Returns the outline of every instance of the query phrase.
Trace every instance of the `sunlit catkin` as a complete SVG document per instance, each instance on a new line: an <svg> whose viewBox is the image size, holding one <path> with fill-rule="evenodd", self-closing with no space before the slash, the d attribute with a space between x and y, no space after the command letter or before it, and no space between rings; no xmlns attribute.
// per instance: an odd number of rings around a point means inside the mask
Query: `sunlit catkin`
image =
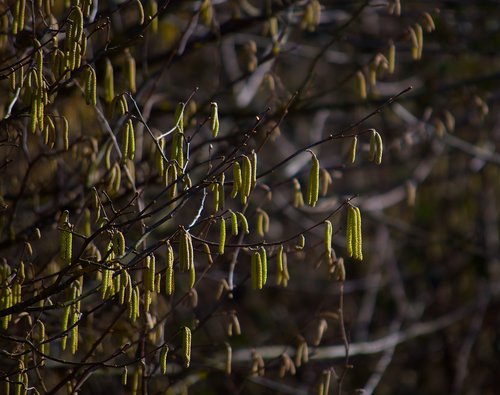
<svg viewBox="0 0 500 395"><path fill-rule="evenodd" d="M357 136L353 136L351 142L348 153L348 162L350 163L354 163L356 159L357 143L358 139Z"/></svg>
<svg viewBox="0 0 500 395"><path fill-rule="evenodd" d="M323 242L324 243L325 255L327 259L331 259L332 255L332 246L331 248L333 230L331 222L327 220L326 219L325 224Z"/></svg>
<svg viewBox="0 0 500 395"><path fill-rule="evenodd" d="M261 246L259 249L260 260L261 264L262 272L262 286L266 285L267 279L268 268L267 261L267 253L265 247Z"/></svg>
<svg viewBox="0 0 500 395"><path fill-rule="evenodd" d="M211 104L210 102L210 109L211 113L210 118L210 126L213 139L214 138L216 138L218 134L219 130L219 121L218 110L218 106L216 102L212 102Z"/></svg>
<svg viewBox="0 0 500 395"><path fill-rule="evenodd" d="M230 194L231 198L235 198L240 190L242 185L242 176L240 164L238 162L234 162L233 167L233 182L232 189Z"/></svg>
<svg viewBox="0 0 500 395"><path fill-rule="evenodd" d="M261 255L256 251L252 253L251 262L251 281L252 287L254 290L258 290L262 289L263 285L263 275L262 270Z"/></svg>
<svg viewBox="0 0 500 395"><path fill-rule="evenodd" d="M174 291L174 273L173 269L174 261L174 252L170 242L167 241L166 245L167 251L166 256L166 260L165 283L165 291L167 295L172 295Z"/></svg>
<svg viewBox="0 0 500 395"><path fill-rule="evenodd" d="M238 234L238 218L236 214L231 210L229 210L230 216L231 229L231 233L233 236L237 236Z"/></svg>
<svg viewBox="0 0 500 395"><path fill-rule="evenodd" d="M396 50L395 45L393 41L390 41L389 43L388 56L387 55L388 63L388 72L389 74L393 74L395 70L395 64Z"/></svg>
<svg viewBox="0 0 500 395"><path fill-rule="evenodd" d="M315 154L311 151L308 151L312 154L311 160L311 164L309 173L308 180L306 195L306 203L310 206L314 208L318 200L319 192L319 162Z"/></svg>
<svg viewBox="0 0 500 395"><path fill-rule="evenodd" d="M219 226L219 233L218 252L221 256L222 255L224 254L226 238L226 224L225 220L222 216L220 219Z"/></svg>
<svg viewBox="0 0 500 395"><path fill-rule="evenodd" d="M246 234L249 234L249 227L248 222L244 214L240 212L237 212L237 215L239 222L240 223L242 232Z"/></svg>
<svg viewBox="0 0 500 395"><path fill-rule="evenodd" d="M242 176L242 180L240 192L241 202L243 204L245 204L250 194L252 185L252 165L250 160L247 156L243 155L242 160L241 170Z"/></svg>
<svg viewBox="0 0 500 395"><path fill-rule="evenodd" d="M160 368L162 374L166 374L167 370L167 360L169 348L168 345L164 344L161 349L160 354L159 360Z"/></svg>
<svg viewBox="0 0 500 395"><path fill-rule="evenodd" d="M191 337L192 337L190 328L186 327L183 327L182 332L182 354L184 362L184 367L187 368L189 367L191 359Z"/></svg>

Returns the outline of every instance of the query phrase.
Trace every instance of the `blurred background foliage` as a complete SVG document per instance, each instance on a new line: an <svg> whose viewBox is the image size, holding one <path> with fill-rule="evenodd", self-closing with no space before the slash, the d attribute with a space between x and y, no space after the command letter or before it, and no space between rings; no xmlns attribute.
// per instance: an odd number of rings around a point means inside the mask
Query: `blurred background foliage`
<svg viewBox="0 0 500 395"><path fill-rule="evenodd" d="M18 280L21 261L26 269L21 300L11 308L9 328L0 330L0 381L14 390L18 381L28 379L28 393L132 393L133 374L139 374L138 393L325 394L325 376L330 375L330 394L497 394L496 374L500 357L499 286L500 121L498 117L500 68L500 14L497 1L186 0L14 1L0 2L0 232L3 294ZM120 261L139 285L146 254L155 253L158 273L165 273L165 240L170 238L176 252L176 288L173 296L154 294L151 310L132 323L125 308L112 297L100 298L102 266L110 236L116 229L124 233L127 251ZM168 201L164 180L155 165L158 137L175 126L174 111L179 102L185 103L185 134L189 149L188 173L193 187L182 190L187 178L178 178L179 201ZM44 132L29 133L33 95L27 85L11 81L23 66L24 77L36 68L34 57L40 47L43 54L43 76L47 92L45 111L56 125L54 144L44 142ZM53 54L67 45L71 15L77 5L88 8L83 21L86 48L79 66L60 75L54 71ZM305 149L311 147L333 182L315 207L292 207L294 177L306 191L311 156ZM69 287L76 278L83 282L79 322L79 347L75 355L61 349L61 320ZM258 182L246 206L228 196L233 183L231 162L254 149L258 154ZM197 278L195 296L188 286L188 275L177 272L178 226L190 227L192 220ZM345 249L346 200L360 208L363 222L363 262L348 259ZM225 255L217 255L218 217L228 218L227 208L245 212L251 231L247 237L228 237ZM252 290L249 271L251 248L267 242L270 282L260 291ZM337 281L324 257L322 222L328 217L333 223L335 254L345 260L346 282ZM68 267L59 258L60 215L68 209L73 227L73 263ZM113 65L115 95L125 94L129 110L122 116L105 99L106 60ZM133 160L122 160L111 135L122 145L124 124L129 118L134 122L136 151ZM225 208L213 212L212 169L226 172ZM288 251L289 286L275 285L277 245ZM368 160L370 128L380 132L385 146L380 167ZM82 91L86 83L86 64L94 67L97 77L97 106L87 105ZM192 361L187 370L182 364L180 329L186 325L193 330ZM95 187L107 217L101 229L94 222L86 235L87 212L95 219L91 189ZM36 321L44 322L49 351L42 366ZM221 131L214 139L209 128L211 101L218 104ZM270 215L270 230L263 238L255 232L259 209ZM159 373L159 351L164 343L170 346L167 375ZM217 288L234 271L234 288L216 299ZM25 7L25 24L17 33L13 28L19 3ZM356 163L347 163L353 135L359 136ZM309 362L297 363L296 351L307 342ZM215 264L208 265L201 241L210 242ZM128 81L131 58L136 66L135 90ZM121 170L122 179L116 190L112 187L114 166ZM231 375L224 372L228 345L232 351ZM236 316L242 335L227 336ZM62 116L69 124L69 145L65 147ZM119 384L125 365L128 370L129 385ZM165 155L170 158L171 135L165 137ZM390 71L390 49L395 48L395 68ZM295 247L302 233L307 241L303 249ZM366 83L366 98L359 87L361 75ZM106 151L110 151L111 168L104 163Z"/></svg>

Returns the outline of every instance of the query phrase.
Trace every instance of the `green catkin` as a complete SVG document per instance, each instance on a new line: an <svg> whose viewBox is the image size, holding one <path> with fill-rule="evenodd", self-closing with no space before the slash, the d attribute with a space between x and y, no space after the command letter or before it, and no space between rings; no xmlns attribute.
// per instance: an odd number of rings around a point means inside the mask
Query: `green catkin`
<svg viewBox="0 0 500 395"><path fill-rule="evenodd" d="M235 198L240 190L241 190L242 182L242 176L240 164L238 162L234 162L233 167L233 183L232 190L230 194L231 198Z"/></svg>
<svg viewBox="0 0 500 395"><path fill-rule="evenodd" d="M192 262L192 263L189 270L189 287L190 289L194 287L196 280L196 272L194 262Z"/></svg>
<svg viewBox="0 0 500 395"><path fill-rule="evenodd" d="M62 229L60 235L60 256L63 262L67 264L71 263L72 257L72 228L69 222L69 212L66 210L62 215L60 221L60 226Z"/></svg>
<svg viewBox="0 0 500 395"><path fill-rule="evenodd" d="M361 220L361 216L360 211L358 207L354 207L355 213L355 228L354 237L355 241L354 250L354 258L361 261L363 260L362 247L362 239Z"/></svg>
<svg viewBox="0 0 500 395"><path fill-rule="evenodd" d="M314 207L318 201L319 191L319 162L315 154L311 150L310 152L312 156L311 161L311 165L309 173L307 189L306 196L306 201L309 206Z"/></svg>
<svg viewBox="0 0 500 395"><path fill-rule="evenodd" d="M66 332L68 328L69 318L69 317L71 310L71 306L69 305L64 307L63 314L61 322L61 328L62 332ZM66 333L62 336L61 341L61 349L64 351L66 349L67 341L67 335Z"/></svg>
<svg viewBox="0 0 500 395"><path fill-rule="evenodd" d="M116 229L113 235L113 250L115 254L119 257L123 256L125 253L125 241L123 233Z"/></svg>
<svg viewBox="0 0 500 395"><path fill-rule="evenodd" d="M258 290L262 289L263 283L263 277L261 259L261 255L256 251L252 254L251 261L251 281L252 287L254 290Z"/></svg>
<svg viewBox="0 0 500 395"><path fill-rule="evenodd" d="M214 215L219 209L219 201L220 203L219 194L219 188L218 188L216 183L212 183L210 186L213 196L213 209Z"/></svg>
<svg viewBox="0 0 500 395"><path fill-rule="evenodd" d="M213 102L211 103L210 104L211 111L210 120L210 126L213 139L214 138L216 138L218 134L219 130L219 122L218 111L218 107L217 103Z"/></svg>
<svg viewBox="0 0 500 395"><path fill-rule="evenodd" d="M362 71L358 71L356 74L356 82L357 90L358 94L361 99L365 99L367 98L366 79Z"/></svg>
<svg viewBox="0 0 500 395"><path fill-rule="evenodd" d="M148 256L147 262L147 266L148 270L147 277L148 281L147 288L149 291L154 292L155 288L155 275L156 271L155 264L155 258L154 254L152 254Z"/></svg>
<svg viewBox="0 0 500 395"><path fill-rule="evenodd" d="M174 252L170 242L167 241L166 245L167 249L167 253L165 279L165 291L167 295L172 295L174 291L174 273L173 269L174 259Z"/></svg>
<svg viewBox="0 0 500 395"><path fill-rule="evenodd" d="M267 266L267 253L265 247L264 248L263 246L259 248L259 252L262 270L262 286L264 286L266 284L267 280L267 271L268 273Z"/></svg>
<svg viewBox="0 0 500 395"><path fill-rule="evenodd" d="M242 181L240 190L241 204L245 204L249 196L251 191L252 181L252 165L250 160L247 156L243 155L242 160L241 173L242 171Z"/></svg>
<svg viewBox="0 0 500 395"><path fill-rule="evenodd" d="M238 218L236 214L231 210L229 210L230 215L231 229L231 233L233 236L237 236L238 234Z"/></svg>
<svg viewBox="0 0 500 395"><path fill-rule="evenodd" d="M354 242L354 238L355 216L355 212L353 207L352 206L348 206L347 211L347 215L346 238L346 246L347 252L349 257L353 257L354 253L354 247L353 249Z"/></svg>
<svg viewBox="0 0 500 395"><path fill-rule="evenodd" d="M241 229L243 233L248 234L249 234L249 227L248 222L246 218L243 213L239 212L236 213L240 224L241 224Z"/></svg>
<svg viewBox="0 0 500 395"><path fill-rule="evenodd" d="M279 274L283 272L283 263L284 249L283 245L280 244L278 248L278 250L276 254L276 259L277 273Z"/></svg>
<svg viewBox="0 0 500 395"><path fill-rule="evenodd" d="M124 126L122 138L121 143L121 149L122 159L125 160L129 155L129 145L130 137L129 139L130 130L130 126L129 122L126 122Z"/></svg>
<svg viewBox="0 0 500 395"><path fill-rule="evenodd" d="M325 252L326 257L330 260L332 256L332 249L331 245L332 241L332 234L333 232L332 223L328 220L325 221L324 238L323 237Z"/></svg>
<svg viewBox="0 0 500 395"><path fill-rule="evenodd" d="M104 99L106 103L111 103L113 100L115 95L114 90L114 82L113 67L111 61L107 58L106 57L105 63L105 67L104 88Z"/></svg>
<svg viewBox="0 0 500 395"><path fill-rule="evenodd" d="M226 238L226 224L225 220L222 216L220 219L219 236L218 251L219 255L223 255L224 254Z"/></svg>
<svg viewBox="0 0 500 395"><path fill-rule="evenodd" d="M86 71L85 75L86 77L84 94L85 98L86 104L89 105L95 106L97 102L97 80L95 71L92 66L87 64L86 66Z"/></svg>
<svg viewBox="0 0 500 395"><path fill-rule="evenodd" d="M160 357L159 360L161 373L165 375L167 371L167 358L169 349L168 345L164 344L161 349L160 353Z"/></svg>
<svg viewBox="0 0 500 395"><path fill-rule="evenodd" d="M225 207L225 200L224 189L225 175L226 174L222 173L219 181L217 184L218 193L220 202L219 203L219 208L223 210Z"/></svg>
<svg viewBox="0 0 500 395"><path fill-rule="evenodd" d="M225 372L228 376L229 375L231 374L232 356L232 349L228 342L227 344L226 342L226 355Z"/></svg>
<svg viewBox="0 0 500 395"><path fill-rule="evenodd" d="M132 120L128 120L127 123L130 131L128 134L128 159L133 160L135 156L135 133L133 125Z"/></svg>
<svg viewBox="0 0 500 395"><path fill-rule="evenodd" d="M127 366L124 366L122 372L121 379L121 383L124 387L125 386L127 385L128 371Z"/></svg>
<svg viewBox="0 0 500 395"><path fill-rule="evenodd" d="M358 139L357 136L353 136L351 142L348 155L348 162L350 163L354 163L356 158L357 143Z"/></svg>
<svg viewBox="0 0 500 395"><path fill-rule="evenodd" d="M70 323L69 323L72 327L70 330L70 351L73 356L76 352L78 348L78 325L79 313L75 310L77 309L72 309L73 311L70 315Z"/></svg>
<svg viewBox="0 0 500 395"><path fill-rule="evenodd" d="M187 327L183 327L182 332L182 354L184 361L184 367L187 368L189 367L191 359L191 330Z"/></svg>

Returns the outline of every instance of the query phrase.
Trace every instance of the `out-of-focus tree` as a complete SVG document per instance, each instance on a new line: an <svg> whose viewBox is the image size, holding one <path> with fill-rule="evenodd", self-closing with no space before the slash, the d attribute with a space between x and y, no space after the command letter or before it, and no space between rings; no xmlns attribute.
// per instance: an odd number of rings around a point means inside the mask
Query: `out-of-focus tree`
<svg viewBox="0 0 500 395"><path fill-rule="evenodd" d="M500 123L498 118L500 18L496 2L453 1L183 0L32 0L13 0L0 3L0 385L0 393L125 393L129 394L186 393L315 393L414 394L418 393L495 394L497 387L493 367L499 358L498 289L500 277L499 205Z"/></svg>

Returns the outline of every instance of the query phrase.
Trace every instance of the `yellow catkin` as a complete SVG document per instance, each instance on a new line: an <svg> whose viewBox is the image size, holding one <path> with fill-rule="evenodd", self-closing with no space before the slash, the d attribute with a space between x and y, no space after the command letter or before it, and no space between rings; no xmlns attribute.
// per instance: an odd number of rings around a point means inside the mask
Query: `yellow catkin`
<svg viewBox="0 0 500 395"><path fill-rule="evenodd" d="M97 80L95 70L89 65L85 65L86 69L85 78L86 76L84 93L86 104L89 105L95 106L97 102Z"/></svg>
<svg viewBox="0 0 500 395"><path fill-rule="evenodd" d="M419 58L419 44L416 32L415 31L412 27L408 27L408 32L411 43L411 56L413 60L418 60Z"/></svg>
<svg viewBox="0 0 500 395"><path fill-rule="evenodd" d="M326 220L325 223L324 236L323 240L324 244L325 252L327 259L331 259L332 255L332 246L331 248L333 230L332 223L328 220Z"/></svg>
<svg viewBox="0 0 500 395"><path fill-rule="evenodd" d="M234 162L233 167L233 182L232 189L230 194L231 198L235 198L240 190L242 185L242 176L240 164L238 162Z"/></svg>
<svg viewBox="0 0 500 395"><path fill-rule="evenodd" d="M71 263L72 257L72 228L69 222L69 212L66 210L62 215L60 221L61 232L60 235L60 256L63 262L67 264Z"/></svg>
<svg viewBox="0 0 500 395"><path fill-rule="evenodd" d="M164 344L161 349L160 354L159 362L160 364L160 369L162 374L166 374L167 370L167 360L169 348L168 345Z"/></svg>
<svg viewBox="0 0 500 395"><path fill-rule="evenodd" d="M362 71L357 71L356 74L356 84L358 96L362 99L366 99L367 98L367 94L366 79Z"/></svg>
<svg viewBox="0 0 500 395"><path fill-rule="evenodd" d="M355 227L354 238L355 242L354 249L354 258L358 260L363 260L362 247L362 239L361 220L361 216L360 211L358 207L354 207L355 215Z"/></svg>
<svg viewBox="0 0 500 395"><path fill-rule="evenodd" d="M222 216L220 219L219 230L218 254L222 255L224 254L226 238L226 224L225 220Z"/></svg>
<svg viewBox="0 0 500 395"><path fill-rule="evenodd" d="M260 253L256 251L252 254L251 261L251 281L252 287L254 290L258 290L262 289L263 283L263 277L261 259Z"/></svg>
<svg viewBox="0 0 500 395"><path fill-rule="evenodd" d="M238 218L236 214L231 210L229 210L230 215L231 229L231 233L233 236L237 236L238 234Z"/></svg>
<svg viewBox="0 0 500 395"><path fill-rule="evenodd" d="M121 383L124 387L125 386L127 385L128 371L127 366L124 366L122 372L121 379Z"/></svg>
<svg viewBox="0 0 500 395"><path fill-rule="evenodd" d="M354 238L355 216L355 212L352 206L347 207L347 215L346 238L346 245L347 253L349 257L353 257L354 253Z"/></svg>
<svg viewBox="0 0 500 395"><path fill-rule="evenodd" d="M213 139L214 138L216 138L218 134L219 130L219 124L218 107L217 103L213 102L210 105L211 114L210 117L210 126Z"/></svg>
<svg viewBox="0 0 500 395"><path fill-rule="evenodd" d="M372 128L370 135L370 142L369 159L370 161L374 161L375 159L375 140L377 132L373 129Z"/></svg>
<svg viewBox="0 0 500 395"><path fill-rule="evenodd" d="M123 233L116 229L113 235L113 247L114 253L118 256L123 256L125 253L125 241Z"/></svg>
<svg viewBox="0 0 500 395"><path fill-rule="evenodd" d="M220 197L219 193L219 189L216 183L212 183L209 188L212 192L213 208L213 212L216 213L219 209L219 205L220 201L219 197Z"/></svg>
<svg viewBox="0 0 500 395"><path fill-rule="evenodd" d="M267 253L265 247L261 246L263 247L260 247L258 252L259 252L261 264L262 272L262 286L266 285L267 279L267 275L268 271L267 266Z"/></svg>
<svg viewBox="0 0 500 395"><path fill-rule="evenodd" d="M127 124L129 125L130 132L128 135L128 159L133 160L135 156L135 133L133 125L132 120L128 120Z"/></svg>
<svg viewBox="0 0 500 395"><path fill-rule="evenodd" d="M111 103L113 100L115 95L114 90L114 76L113 67L111 61L107 58L106 57L105 63L105 67L104 88L104 99L106 103Z"/></svg>
<svg viewBox="0 0 500 395"><path fill-rule="evenodd" d="M167 247L166 261L165 284L165 291L167 295L172 295L174 291L174 273L173 269L174 259L174 252L172 247L167 240L166 248Z"/></svg>
<svg viewBox="0 0 500 395"><path fill-rule="evenodd" d="M241 170L242 174L242 181L240 191L240 196L242 204L245 204L250 194L252 185L252 165L250 160L247 156L243 155L242 160Z"/></svg>
<svg viewBox="0 0 500 395"><path fill-rule="evenodd" d="M311 161L311 165L308 178L308 182L306 194L306 203L310 206L314 208L318 200L319 192L319 162L315 154L311 150L310 152L312 156Z"/></svg>
<svg viewBox="0 0 500 395"><path fill-rule="evenodd" d="M354 163L356 159L357 142L358 140L357 136L353 136L351 142L348 154L348 162L350 163Z"/></svg>
<svg viewBox="0 0 500 395"><path fill-rule="evenodd" d="M187 368L189 367L191 359L191 336L192 338L191 330L187 327L183 327L182 332L182 354L184 362L184 367Z"/></svg>
<svg viewBox="0 0 500 395"><path fill-rule="evenodd" d="M280 244L277 251L276 256L276 260L277 274L281 274L283 271L283 265L284 249L283 245Z"/></svg>

